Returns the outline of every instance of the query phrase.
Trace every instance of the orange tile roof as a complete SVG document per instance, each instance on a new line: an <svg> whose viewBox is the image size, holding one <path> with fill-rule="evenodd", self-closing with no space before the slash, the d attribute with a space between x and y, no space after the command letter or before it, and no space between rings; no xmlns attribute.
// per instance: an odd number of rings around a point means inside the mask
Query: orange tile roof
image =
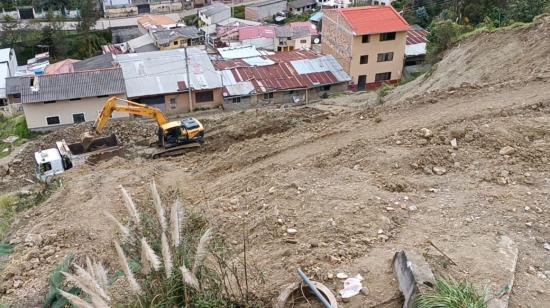
<svg viewBox="0 0 550 308"><path fill-rule="evenodd" d="M145 16L138 19L138 23L141 24L145 29L149 26L163 26L176 24L176 21L169 17L164 15L145 15Z"/></svg>
<svg viewBox="0 0 550 308"><path fill-rule="evenodd" d="M406 31L410 29L410 27L406 20L391 6L367 6L363 7L347 8L338 9L339 13L344 17L355 33L355 35L360 35L378 33Z"/></svg>

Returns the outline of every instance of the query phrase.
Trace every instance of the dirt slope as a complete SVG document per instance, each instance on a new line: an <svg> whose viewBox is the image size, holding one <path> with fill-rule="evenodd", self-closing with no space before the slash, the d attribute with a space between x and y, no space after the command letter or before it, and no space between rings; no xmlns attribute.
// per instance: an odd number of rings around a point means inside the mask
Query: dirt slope
<svg viewBox="0 0 550 308"><path fill-rule="evenodd" d="M297 280L295 269L300 266L312 277L327 284L336 293L342 286L342 282L328 276L341 271L351 274L361 273L371 293L355 297L342 307L369 307L393 298L397 288L390 266L393 253L402 248L416 249L424 253L439 275L449 275L491 287L493 294L500 291L508 274L493 261L501 258L495 244L502 235L512 238L519 250L516 280L511 297L511 307L544 307L550 300L550 260L543 244L550 241L550 65L542 50L548 47L549 19L532 28L485 35L470 40L450 52L448 56L424 82L399 88L379 107L359 106L358 100L369 101L370 95L339 98L337 110L320 105L284 110L265 110L216 115L202 119L211 135L204 147L180 157L149 161L135 155L69 171L62 177L64 186L44 204L24 214L12 239L20 241L2 278L3 301L25 308L39 305L50 272L67 253L92 254L112 265L112 228L100 213L105 208L124 220L125 213L116 184L126 185L140 208L148 208L147 182L153 177L167 198L184 197L188 209L204 215L237 256L242 256L243 227L248 231L249 286L255 296L268 301L276 296L280 286ZM499 77L487 52L477 52L475 45L485 47L516 38L530 43L520 52L507 55L503 72L517 72L520 78ZM434 242L459 265L450 267L439 253L429 247L427 240ZM461 53L472 65L456 73L461 65L448 58ZM536 64L523 62L529 49L543 58ZM289 241L285 230L291 227L299 230L294 241ZM40 242L24 241L29 234L44 234ZM21 268L27 258L37 258L30 269ZM390 301L382 307L401 307L397 301ZM449 143L455 137L459 146L455 150ZM500 153L506 146L514 149L505 155ZM476 81L466 85L453 79ZM52 255L42 255L51 248L56 252ZM429 129L432 135L424 136L423 128ZM400 100L406 90L411 94ZM445 66L451 73L445 78Z"/></svg>
<svg viewBox="0 0 550 308"><path fill-rule="evenodd" d="M428 91L436 91L453 87L461 87L464 83L477 86L497 84L507 82L527 81L539 78L547 78L550 74L550 16L543 16L537 20L535 26L518 28L504 31L498 30L492 33L484 33L461 42L447 53L442 61L437 64L434 71L402 87L390 95L388 101L396 101L416 95L422 94Z"/></svg>

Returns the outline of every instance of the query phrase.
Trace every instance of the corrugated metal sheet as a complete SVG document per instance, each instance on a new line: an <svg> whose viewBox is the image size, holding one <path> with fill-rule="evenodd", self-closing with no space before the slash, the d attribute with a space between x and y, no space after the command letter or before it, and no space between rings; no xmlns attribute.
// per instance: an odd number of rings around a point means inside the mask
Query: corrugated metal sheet
<svg viewBox="0 0 550 308"><path fill-rule="evenodd" d="M410 29L407 33L407 37L406 44L409 45L413 45L422 43L426 43L428 42L427 37L429 34L429 32L417 25L413 25L411 31Z"/></svg>
<svg viewBox="0 0 550 308"><path fill-rule="evenodd" d="M261 55L256 49L255 47L251 46L237 46L235 47L231 47L219 48L217 49L220 55L225 59L238 59L252 57L256 57Z"/></svg>
<svg viewBox="0 0 550 308"><path fill-rule="evenodd" d="M275 62L269 59L266 59L262 57L251 57L253 58L249 58L243 59L244 62L251 66L263 66L275 64Z"/></svg>
<svg viewBox="0 0 550 308"><path fill-rule="evenodd" d="M233 85L228 85L224 87L224 96L247 96L255 93L255 87L252 82L248 81L244 81L246 82L240 82Z"/></svg>
<svg viewBox="0 0 550 308"><path fill-rule="evenodd" d="M174 93L183 90L178 87L178 81L186 81L187 79L184 49L176 49L172 50L120 55L115 55L115 61L117 61L122 69L126 86L128 97L136 97ZM220 88L222 86L220 76L215 70L206 52L196 48L187 48L189 60L189 75L191 87L196 90Z"/></svg>
<svg viewBox="0 0 550 308"><path fill-rule="evenodd" d="M10 94L21 93L21 103L31 103L48 101L65 100L90 97L121 94L125 93L124 79L120 68L113 68L91 71L75 72L71 73L36 76L13 77L8 79ZM30 86L32 78L34 78L33 87Z"/></svg>
<svg viewBox="0 0 550 308"><path fill-rule="evenodd" d="M290 62L296 71L300 74L304 74L324 72L329 71L341 82L349 81L352 79L345 72L341 66L333 56L322 56L316 59L300 60L292 61Z"/></svg>
<svg viewBox="0 0 550 308"><path fill-rule="evenodd" d="M421 43L417 44L411 45L406 45L405 50L405 55L408 56L412 56L425 55L426 53L426 43Z"/></svg>

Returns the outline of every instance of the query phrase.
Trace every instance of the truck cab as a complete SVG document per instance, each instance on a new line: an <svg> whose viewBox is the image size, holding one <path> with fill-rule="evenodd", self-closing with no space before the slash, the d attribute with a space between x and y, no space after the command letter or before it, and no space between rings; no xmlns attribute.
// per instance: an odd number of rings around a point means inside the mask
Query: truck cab
<svg viewBox="0 0 550 308"><path fill-rule="evenodd" d="M63 156L58 149L54 148L43 150L35 153L35 172L36 176L40 181L45 182L49 182L52 177L59 174L72 167L72 164L70 160L67 156Z"/></svg>

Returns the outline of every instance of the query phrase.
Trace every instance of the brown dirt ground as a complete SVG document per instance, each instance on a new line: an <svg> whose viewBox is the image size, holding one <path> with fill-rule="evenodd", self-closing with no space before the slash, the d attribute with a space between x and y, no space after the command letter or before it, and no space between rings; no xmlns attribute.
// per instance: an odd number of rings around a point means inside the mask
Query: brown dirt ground
<svg viewBox="0 0 550 308"><path fill-rule="evenodd" d="M39 306L49 274L66 254L91 255L113 267L113 227L101 216L101 210L108 209L123 220L127 220L117 184L126 185L141 209L150 206L146 183L153 177L166 197L183 196L188 209L204 215L237 257L242 256L242 229L249 234L247 255L250 266L250 288L254 296L269 302L283 285L297 280L295 269L299 267L316 280L323 282L336 293L342 286L341 282L327 277L338 272L363 275L369 294L357 296L341 307L399 307L399 301L389 301L398 289L390 265L393 254L400 249L414 249L424 253L438 275L470 280L480 287L489 286L494 294L504 285L507 273L490 261L499 259L495 244L501 234L513 239L519 251L516 279L511 296L510 307L545 307L550 300L550 278L543 273L550 270L550 253L543 248L544 242L550 242L550 67L548 53L550 20L546 19L533 28L487 34L468 40L452 51L425 82L398 88L384 100L384 106L371 107L372 94L341 97L335 106L324 103L286 110L274 109L210 115L203 118L209 136L204 147L179 157L151 160L138 157L117 158L94 166L82 166L69 171L62 177L63 187L42 205L27 212L16 222L12 240L20 241L2 277L3 301L17 307ZM458 263L452 267L426 243L432 241ZM534 52L543 58L536 65L522 62L522 56ZM297 228L296 243L288 243L285 229ZM31 246L24 241L28 234L40 234L42 238ZM492 46L496 56L477 51L474 47ZM498 153L505 146L514 146L515 152L507 156ZM461 80L445 84L441 80L453 78L460 69ZM434 167L446 168L445 175L435 175L430 171ZM433 136L425 139L420 133L421 128L431 129ZM25 261L36 256L40 260L34 266ZM452 138L457 138L458 150L449 146ZM497 56L519 61L492 61ZM507 79L497 74L504 64ZM15 280L24 281L20 288L12 287ZM139 149L138 143L129 143L129 150ZM467 74L486 76L476 80ZM45 257L44 252L52 249L55 253Z"/></svg>

